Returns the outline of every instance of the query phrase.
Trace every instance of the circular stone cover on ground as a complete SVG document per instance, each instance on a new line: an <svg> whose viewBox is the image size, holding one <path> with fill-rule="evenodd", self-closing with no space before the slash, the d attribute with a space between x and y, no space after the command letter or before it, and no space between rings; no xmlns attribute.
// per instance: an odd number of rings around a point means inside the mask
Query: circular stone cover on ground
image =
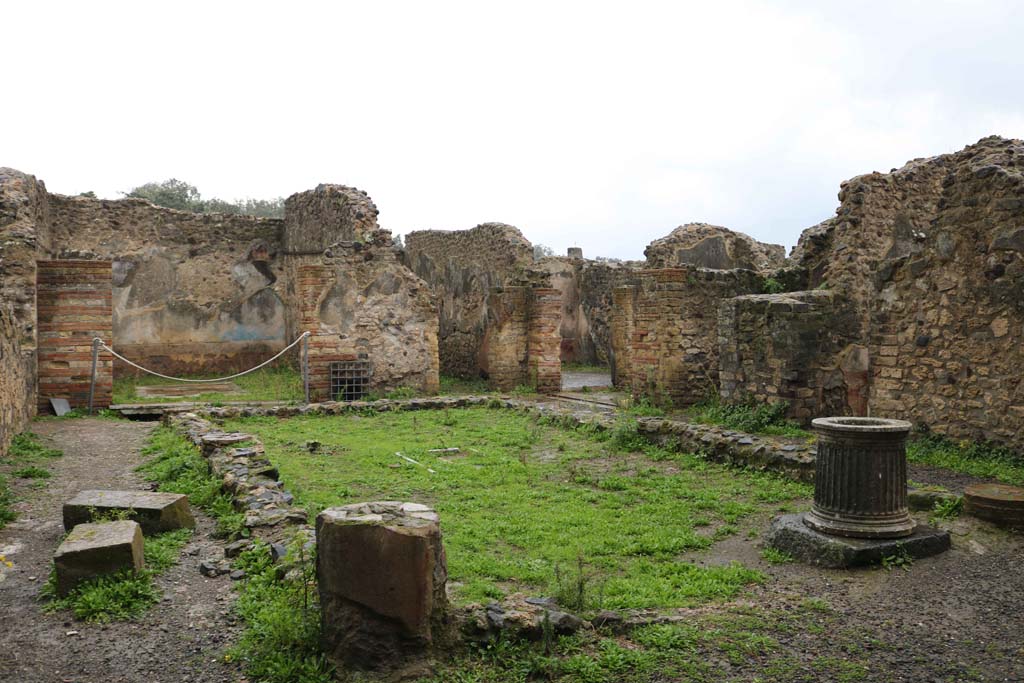
<svg viewBox="0 0 1024 683"><path fill-rule="evenodd" d="M1006 526L1024 530L1024 489L1004 484L976 484L966 488L964 496L965 510L968 514L1001 526Z"/></svg>

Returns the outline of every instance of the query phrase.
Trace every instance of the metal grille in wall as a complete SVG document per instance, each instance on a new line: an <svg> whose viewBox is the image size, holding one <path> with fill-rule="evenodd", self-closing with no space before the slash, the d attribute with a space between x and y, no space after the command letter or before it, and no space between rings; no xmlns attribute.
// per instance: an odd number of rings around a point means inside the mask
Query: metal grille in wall
<svg viewBox="0 0 1024 683"><path fill-rule="evenodd" d="M331 382L331 399L338 401L347 401L360 400L368 394L371 367L369 361L361 360L357 361L331 362L330 366Z"/></svg>

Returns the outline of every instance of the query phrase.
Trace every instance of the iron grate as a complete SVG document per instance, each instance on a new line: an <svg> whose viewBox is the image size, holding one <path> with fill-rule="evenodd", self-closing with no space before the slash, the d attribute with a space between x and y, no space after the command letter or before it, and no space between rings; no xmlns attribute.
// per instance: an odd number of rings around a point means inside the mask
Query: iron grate
<svg viewBox="0 0 1024 683"><path fill-rule="evenodd" d="M363 399L368 394L370 379L370 372L371 366L369 361L362 360L358 361L352 361L332 362L330 366L331 380L331 399L338 401L351 401Z"/></svg>

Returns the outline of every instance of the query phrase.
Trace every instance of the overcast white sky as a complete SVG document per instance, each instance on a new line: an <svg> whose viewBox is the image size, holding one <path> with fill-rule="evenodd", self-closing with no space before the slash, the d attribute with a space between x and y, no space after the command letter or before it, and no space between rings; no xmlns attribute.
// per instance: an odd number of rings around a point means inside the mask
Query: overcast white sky
<svg viewBox="0 0 1024 683"><path fill-rule="evenodd" d="M525 2L179 2L6 2L0 10L4 67L0 81L0 164L35 174L54 192L72 194L87 190L112 198L142 182L177 177L198 186L204 196L276 198L329 181L365 188L379 205L381 225L399 234L415 229L462 229L490 220L515 224L531 240L557 249L582 245L587 256L641 257L645 244L685 222L706 221L746 232L758 239L793 246L801 230L835 213L839 182L854 175L899 166L912 158L954 151L988 134L1024 138L1024 2L972 0L883 1Z"/></svg>

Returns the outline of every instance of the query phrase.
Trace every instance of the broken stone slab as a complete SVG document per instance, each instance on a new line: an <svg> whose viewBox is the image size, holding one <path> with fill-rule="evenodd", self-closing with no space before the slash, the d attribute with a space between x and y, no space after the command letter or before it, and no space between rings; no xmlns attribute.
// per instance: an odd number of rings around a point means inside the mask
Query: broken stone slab
<svg viewBox="0 0 1024 683"><path fill-rule="evenodd" d="M113 514L127 514L128 518L139 523L146 535L182 528L192 528L196 525L188 503L188 497L184 494L138 491L86 490L80 492L63 506L63 519L65 529L70 529L79 524L93 521L95 517Z"/></svg>
<svg viewBox="0 0 1024 683"><path fill-rule="evenodd" d="M435 641L441 637L448 607L446 595L447 566L437 514L425 505L395 501L381 501L326 509L318 515L316 525L318 589L320 593L322 649L330 661L340 667L376 670L394 669L426 655Z"/></svg>
<svg viewBox="0 0 1024 683"><path fill-rule="evenodd" d="M842 568L878 564L885 558L904 554L914 558L922 558L938 554L950 549L950 536L948 532L918 523L910 536L899 538L861 538L837 536L823 533L810 528L804 522L804 513L782 515L771 523L765 539L766 545L789 554L799 561L828 568Z"/></svg>
<svg viewBox="0 0 1024 683"><path fill-rule="evenodd" d="M64 597L82 581L127 570L138 571L144 567L142 530L138 523L128 520L79 524L73 528L58 548L54 556L57 594Z"/></svg>

